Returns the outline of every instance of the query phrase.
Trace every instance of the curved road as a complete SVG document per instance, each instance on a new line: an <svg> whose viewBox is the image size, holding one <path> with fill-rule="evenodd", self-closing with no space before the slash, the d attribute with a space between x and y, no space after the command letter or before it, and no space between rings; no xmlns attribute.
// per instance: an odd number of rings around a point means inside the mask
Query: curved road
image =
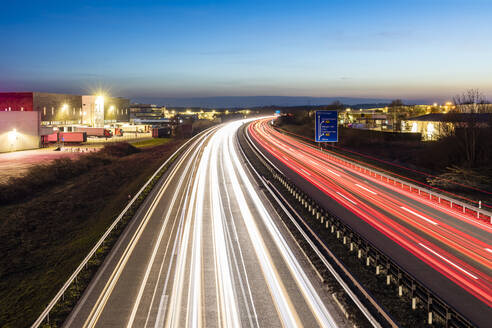
<svg viewBox="0 0 492 328"><path fill-rule="evenodd" d="M114 247L65 323L66 327L296 327L348 327L348 324L323 287L309 263L290 236L261 190L252 178L239 154L235 133L244 122L233 122L210 130L199 136L159 182Z"/></svg>
<svg viewBox="0 0 492 328"><path fill-rule="evenodd" d="M264 119L250 124L248 132L254 141L269 159L302 189L320 204L335 214L415 277L478 326L485 327L490 324L492 314L492 225L429 201L413 192L395 187L376 178L365 175L347 165L340 164L328 151L322 151L293 137L281 133L272 128L269 123L270 119Z"/></svg>

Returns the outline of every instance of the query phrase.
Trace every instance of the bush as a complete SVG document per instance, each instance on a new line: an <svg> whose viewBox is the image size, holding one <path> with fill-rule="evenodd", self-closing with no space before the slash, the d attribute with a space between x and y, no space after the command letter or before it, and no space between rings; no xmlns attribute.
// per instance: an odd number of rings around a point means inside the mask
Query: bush
<svg viewBox="0 0 492 328"><path fill-rule="evenodd" d="M122 157L140 152L140 150L129 143L123 142L120 143L110 144L104 146L104 147L101 151L102 154L106 154L110 156L118 157Z"/></svg>

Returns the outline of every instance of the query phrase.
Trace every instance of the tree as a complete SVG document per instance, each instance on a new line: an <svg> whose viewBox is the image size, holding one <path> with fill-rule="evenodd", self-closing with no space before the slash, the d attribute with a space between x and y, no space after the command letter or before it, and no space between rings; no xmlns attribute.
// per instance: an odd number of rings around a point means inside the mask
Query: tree
<svg viewBox="0 0 492 328"><path fill-rule="evenodd" d="M481 113L485 113L490 111L490 103L488 103L483 93L480 92L479 89L469 89L461 94L457 95L453 97L453 101L456 107L453 112L462 113L476 114Z"/></svg>
<svg viewBox="0 0 492 328"><path fill-rule="evenodd" d="M388 112L393 114L393 131L400 131L401 129L401 124L402 108L403 110L404 105L401 99L397 99L392 101L388 107Z"/></svg>
<svg viewBox="0 0 492 328"><path fill-rule="evenodd" d="M447 114L450 125L449 134L453 134L456 138L457 142L465 157L466 165L470 167L474 166L476 163L480 145L479 143L481 131L482 129L479 114L482 113L490 112L491 106L487 101L484 95L477 89L470 89L452 98L456 108Z"/></svg>

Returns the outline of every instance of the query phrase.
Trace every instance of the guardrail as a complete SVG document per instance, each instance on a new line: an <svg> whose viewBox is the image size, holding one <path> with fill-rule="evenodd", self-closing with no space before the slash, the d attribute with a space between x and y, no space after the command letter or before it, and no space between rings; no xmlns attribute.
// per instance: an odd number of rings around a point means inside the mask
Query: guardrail
<svg viewBox="0 0 492 328"><path fill-rule="evenodd" d="M334 154L333 152L329 152L321 149L326 156L334 161L369 177L375 180L379 180L391 186L400 188L428 200L440 205L444 208L448 208L460 213L465 214L473 218L485 221L490 224L492 224L492 212L483 209L441 194L392 176L385 174L352 161ZM320 150L320 149L310 144L304 143L309 147L316 150Z"/></svg>
<svg viewBox="0 0 492 328"><path fill-rule="evenodd" d="M366 267L373 267L375 275L381 275L386 274L386 285L396 284L398 296L402 297L406 294L410 297L412 310L416 309L419 303L424 304L428 314L427 320L429 325L434 324L437 315L445 323L445 327L464 328L470 328L474 326L470 321L454 308L449 305L420 281L400 266L392 259L381 251L375 246L335 215L318 204L306 193L298 187L257 148L248 135L249 142L254 146L264 159L263 163L270 172L274 179L278 180L288 193L292 195L300 205L306 209L311 215L313 219L317 220L321 225L331 233L336 235L337 239L346 246L348 251L356 256L359 260L365 260Z"/></svg>
<svg viewBox="0 0 492 328"><path fill-rule="evenodd" d="M77 281L77 278L89 261L93 258L97 251L103 244L104 242L128 211L145 190L154 180L158 180L161 176L157 177L168 165L172 163L181 152L196 138L208 130L205 130L195 136L187 141L170 156L154 173L147 181L144 185L130 201L118 216L112 223L88 254L72 274L36 320L32 325L31 328L37 328L46 321L49 325L49 315L55 305L63 298L65 293L73 283Z"/></svg>

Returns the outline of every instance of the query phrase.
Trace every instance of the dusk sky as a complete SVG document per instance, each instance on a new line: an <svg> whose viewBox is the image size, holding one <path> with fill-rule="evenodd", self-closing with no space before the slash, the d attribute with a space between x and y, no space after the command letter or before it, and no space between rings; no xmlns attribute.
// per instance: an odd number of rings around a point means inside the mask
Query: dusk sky
<svg viewBox="0 0 492 328"><path fill-rule="evenodd" d="M83 93L102 87L114 95L134 98L157 97L250 96L258 95L331 97L335 96L446 100L467 88L478 88L492 99L492 1L485 0L405 1L251 1L3 1L0 12L0 91L32 91Z"/></svg>

